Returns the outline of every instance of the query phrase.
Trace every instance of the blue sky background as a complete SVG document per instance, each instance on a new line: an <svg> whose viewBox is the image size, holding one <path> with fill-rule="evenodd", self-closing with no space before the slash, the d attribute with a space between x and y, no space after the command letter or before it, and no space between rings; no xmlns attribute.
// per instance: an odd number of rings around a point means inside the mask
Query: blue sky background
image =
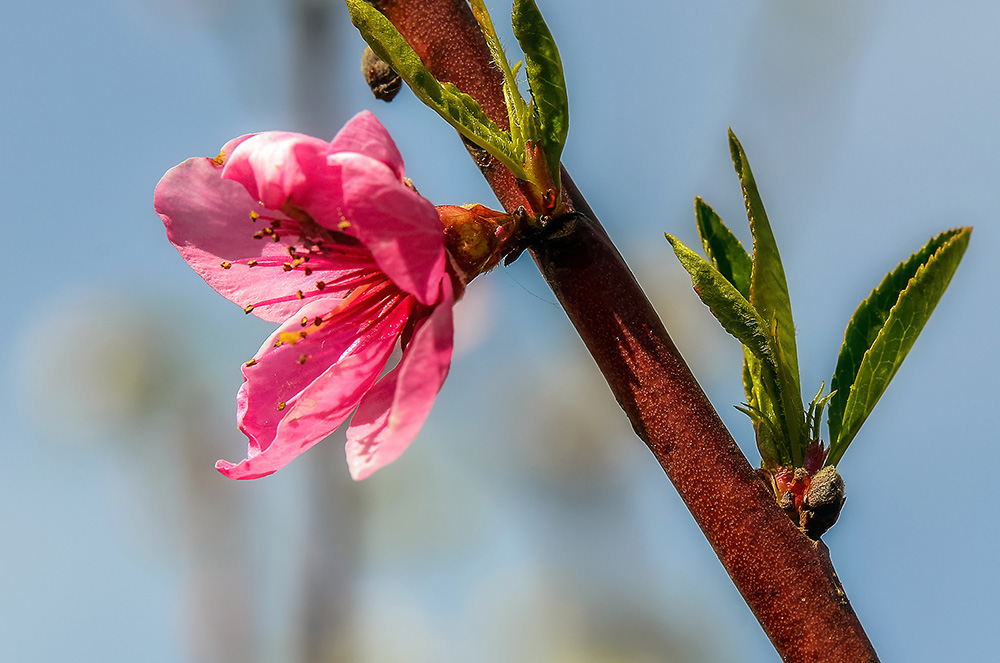
<svg viewBox="0 0 1000 663"><path fill-rule="evenodd" d="M528 258L476 281L461 307L460 354L425 429L401 460L360 485L349 482L340 441L331 439L274 476L250 483L229 482L213 471L215 458L241 459L246 442L233 425L240 362L251 356L271 329L216 295L179 259L152 208L152 191L163 172L191 155L213 155L232 136L267 129L304 130L329 138L352 113L371 108L394 135L419 191L436 203L496 202L451 130L405 91L389 106L371 98L357 70L362 44L336 1L327 38L314 44L300 22L302 0L44 1L4 5L0 46L0 192L5 246L0 337L0 439L5 471L0 486L0 660L29 663L68 660L183 662L338 660L379 661L776 661L776 656L657 464L634 436L550 292ZM571 96L571 130L563 161L629 261L703 385L752 462L758 461L748 421L730 406L741 401L738 346L698 303L661 233L696 243L692 199L701 194L745 241L750 239L725 135L731 125L746 148L784 258L796 320L805 397L831 376L847 319L886 272L942 229L973 224L972 244L944 298L890 388L840 464L849 495L840 523L824 538L853 605L884 661L989 660L995 653L998 534L992 461L1000 437L996 425L998 222L1000 203L1000 4L986 0L782 0L615 3L538 1L560 45ZM506 3L490 2L497 24L505 23Z"/></svg>

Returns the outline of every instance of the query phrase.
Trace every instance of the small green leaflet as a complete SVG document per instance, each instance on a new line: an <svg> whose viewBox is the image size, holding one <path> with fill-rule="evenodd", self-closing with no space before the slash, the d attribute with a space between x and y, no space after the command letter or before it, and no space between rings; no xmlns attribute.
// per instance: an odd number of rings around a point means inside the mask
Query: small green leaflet
<svg viewBox="0 0 1000 663"><path fill-rule="evenodd" d="M442 84L436 80L395 27L382 13L363 0L346 0L354 24L366 41L380 58L391 66L406 82L420 100L439 114L465 137L494 156L518 178L528 179L524 166L524 156L509 134L501 129L485 115L478 103L468 95L460 91L451 83Z"/></svg>
<svg viewBox="0 0 1000 663"><path fill-rule="evenodd" d="M932 239L919 251L895 268L859 307L848 324L831 386L835 393L829 404L828 425L831 439L827 465L836 465L892 379L948 285L969 243L972 228L959 228L942 233Z"/></svg>
<svg viewBox="0 0 1000 663"><path fill-rule="evenodd" d="M749 300L752 259L735 236L724 224L712 208L699 197L695 197L695 207L698 232L709 260L729 282L733 284L745 299Z"/></svg>
<svg viewBox="0 0 1000 663"><path fill-rule="evenodd" d="M778 465L793 465L792 443L787 433L785 418L778 395L778 389L773 361L758 358L744 345L744 360L743 379L747 400L747 408L736 406L753 420L758 448L766 467Z"/></svg>
<svg viewBox="0 0 1000 663"><path fill-rule="evenodd" d="M470 0L473 13L483 35L495 64L503 74L503 90L512 139L515 144L523 147L526 139L533 139L536 128L531 124L534 120L518 89L516 81L516 68L512 70L495 29L490 15L483 0Z"/></svg>
<svg viewBox="0 0 1000 663"><path fill-rule="evenodd" d="M553 181L558 189L560 180L560 157L567 138L569 125L568 98L562 64L555 41L542 16L533 0L515 0L512 13L512 24L514 33L525 56L525 68L532 101L532 109L537 118L539 137Z"/></svg>
<svg viewBox="0 0 1000 663"><path fill-rule="evenodd" d="M769 360L771 353L766 323L757 312L730 281L717 269L674 237L666 233L667 238L681 263L691 276L695 291L720 322L725 330L735 337L757 357Z"/></svg>
<svg viewBox="0 0 1000 663"><path fill-rule="evenodd" d="M787 284L778 248L745 153L735 134L729 129L730 149L735 169L739 178L753 238L753 254L749 301L768 324L771 335L779 398L785 417L785 423L795 466L800 466L803 452L808 442L805 438L805 431L794 327Z"/></svg>

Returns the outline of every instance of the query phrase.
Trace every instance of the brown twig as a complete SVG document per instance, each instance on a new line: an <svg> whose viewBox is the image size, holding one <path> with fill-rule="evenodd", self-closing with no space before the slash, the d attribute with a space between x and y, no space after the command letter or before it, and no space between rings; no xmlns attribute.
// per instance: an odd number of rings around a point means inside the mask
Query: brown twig
<svg viewBox="0 0 1000 663"><path fill-rule="evenodd" d="M877 661L877 656L850 605L833 568L826 546L803 535L784 513L736 445L670 339L634 277L567 173L563 172L563 200L569 213L530 248L537 264L587 346L639 437L647 444L667 474L784 661L845 663ZM508 127L500 78L465 0L385 0L380 7L439 79L451 81L476 99L497 124ZM509 212L525 202L509 172L483 157L477 161L502 204Z"/></svg>

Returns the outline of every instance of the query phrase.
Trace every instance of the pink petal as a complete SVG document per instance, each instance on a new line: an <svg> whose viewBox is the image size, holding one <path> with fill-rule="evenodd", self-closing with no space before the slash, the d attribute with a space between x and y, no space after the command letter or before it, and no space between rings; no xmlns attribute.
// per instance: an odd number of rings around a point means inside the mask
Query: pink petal
<svg viewBox="0 0 1000 663"><path fill-rule="evenodd" d="M424 422L449 370L453 344L452 306L453 296L449 278L442 282L441 302L418 327L398 366L382 378L368 393L361 402L348 430L346 449L349 469L354 480L362 480L400 456L416 435Z"/></svg>
<svg viewBox="0 0 1000 663"><path fill-rule="evenodd" d="M248 458L236 464L221 460L215 465L220 472L233 479L254 479L273 473L333 432L348 416L374 384L385 365L412 309L412 299L404 299L394 310L374 321L365 316L323 327L298 342L273 346L286 333L296 334L310 325L309 320L329 312L329 306L319 301L307 305L298 313L308 321L304 328L298 317L283 324L259 350L253 366L244 367L245 382L238 396L238 419L241 430L249 437Z"/></svg>
<svg viewBox="0 0 1000 663"><path fill-rule="evenodd" d="M426 305L435 304L446 263L443 226L435 208L431 203L403 184L386 168L373 168L368 158L352 154L338 154L330 156L330 162L342 167L343 213L352 224L353 232L371 252L378 266L394 283Z"/></svg>
<svg viewBox="0 0 1000 663"><path fill-rule="evenodd" d="M293 199L296 192L309 184L318 185L317 179L327 180L338 175L326 167L326 158L330 150L330 144L318 138L291 132L265 132L250 137L236 148L225 164L223 178L237 181L245 186L251 197L270 209L282 209L285 204ZM334 181L333 188L340 188Z"/></svg>
<svg viewBox="0 0 1000 663"><path fill-rule="evenodd" d="M271 209L287 209L293 207L303 211L323 227L355 235L352 220L347 218L343 200L343 173L340 165L328 163L333 151L331 144L305 135L287 132L266 132L252 137L239 146L226 163L223 177L241 183L251 195ZM345 154L360 161L363 165L353 176L366 177L369 172L377 172L403 185L389 166L376 159L352 152Z"/></svg>
<svg viewBox="0 0 1000 663"><path fill-rule="evenodd" d="M340 130L331 143L331 153L354 152L378 160L395 172L397 179L402 179L404 172L403 161L397 147L388 132L370 111L365 110L357 114Z"/></svg>
<svg viewBox="0 0 1000 663"><path fill-rule="evenodd" d="M241 184L221 178L222 167L207 158L192 158L168 171L158 184L154 196L154 207L166 226L168 237L188 263L218 292L242 307L303 291L314 290L317 276L306 276L303 270L284 271L281 264L288 260L287 243L253 238L253 234L267 224L266 220L251 221L250 211L266 216L276 214L260 206ZM293 300L255 308L254 313L265 320L279 322L288 318L303 306L303 301ZM245 141L245 137L230 142L224 149L228 155L231 149ZM249 267L246 262L252 259L259 261L255 267ZM331 288L328 296L337 297L339 292ZM227 269L223 267L223 262L232 265Z"/></svg>

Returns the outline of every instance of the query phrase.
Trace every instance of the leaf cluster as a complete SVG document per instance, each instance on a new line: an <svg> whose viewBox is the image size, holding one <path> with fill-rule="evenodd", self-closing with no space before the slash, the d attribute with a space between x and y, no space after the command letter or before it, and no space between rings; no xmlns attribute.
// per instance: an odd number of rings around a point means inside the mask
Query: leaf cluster
<svg viewBox="0 0 1000 663"><path fill-rule="evenodd" d="M971 228L960 228L941 233L887 275L883 281L859 307L848 324L831 385L831 393L823 397L823 386L805 410L802 401L793 319L786 278L777 245L744 150L731 130L729 134L731 154L741 186L753 240L752 254L748 253L711 207L698 197L695 201L697 225L707 261L671 235L666 235L683 267L689 272L696 292L726 330L744 345L743 381L747 402L739 408L752 419L763 464L769 470L779 466L802 467L809 445L819 442L819 425L824 407L828 405L829 447L825 465L836 465L890 382L949 283L968 244Z"/></svg>
<svg viewBox="0 0 1000 663"><path fill-rule="evenodd" d="M440 82L430 73L412 47L386 17L365 0L346 0L352 21L374 52L394 69L424 104L434 110L464 137L496 158L519 179L532 183L541 193L550 188L559 189L560 158L568 133L568 99L561 60L553 37L533 0L514 0L512 15L513 31L524 54L524 67L531 99L526 103L517 88L516 75L521 63L511 68L483 0L470 0L473 10L497 66L503 74L503 87L511 131L504 131L486 115L475 99L459 90L451 82Z"/></svg>

